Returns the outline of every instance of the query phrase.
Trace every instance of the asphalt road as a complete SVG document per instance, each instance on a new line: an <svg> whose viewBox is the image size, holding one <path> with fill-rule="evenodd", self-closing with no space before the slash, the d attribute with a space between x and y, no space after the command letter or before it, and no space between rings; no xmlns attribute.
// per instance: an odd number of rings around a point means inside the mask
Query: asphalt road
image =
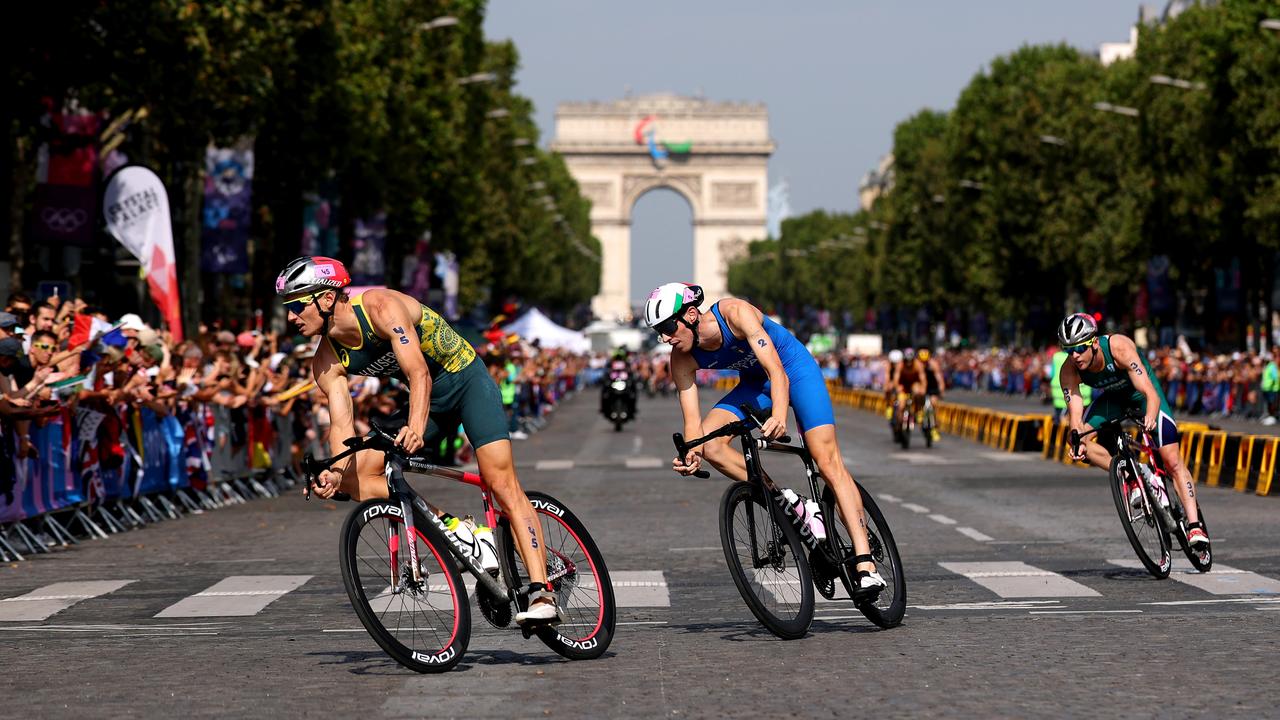
<svg viewBox="0 0 1280 720"><path fill-rule="evenodd" d="M844 603L821 604L809 636L789 643L775 639L750 616L726 569L715 520L724 479L684 479L666 470L678 414L672 399L642 399L640 422L617 434L596 414L593 394L569 399L543 432L515 446L523 485L551 493L572 507L596 537L618 586L619 628L608 654L592 662L569 662L515 632L494 630L474 613L475 633L462 665L446 675L417 675L388 660L361 628L343 592L337 558L337 532L349 506L284 497L183 518L0 568L0 717L628 717L1175 716L1276 716L1274 680L1280 657L1280 552L1276 546L1280 502L1221 489L1200 490L1215 542L1216 570L1204 577L1183 571L1161 582L1136 569L1102 474L945 437L933 450L894 451L883 419L839 408L840 437L852 474L878 498L899 543L908 582L909 611L902 627L882 632ZM425 479L418 488L455 514L479 511L471 488Z"/></svg>

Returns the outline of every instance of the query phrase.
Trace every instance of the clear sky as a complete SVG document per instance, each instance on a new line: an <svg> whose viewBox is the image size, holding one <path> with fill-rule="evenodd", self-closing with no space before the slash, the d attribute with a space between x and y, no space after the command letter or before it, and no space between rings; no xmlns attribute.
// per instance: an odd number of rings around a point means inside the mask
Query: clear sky
<svg viewBox="0 0 1280 720"><path fill-rule="evenodd" d="M848 212L857 208L857 181L891 148L894 125L922 108L951 109L962 87L993 58L1027 44L1064 42L1093 52L1102 41L1125 41L1138 13L1138 3L1125 0L805 0L766 3L749 0L656 0L629 4L614 0L489 0L486 36L513 39L522 58L516 91L534 101L544 146L552 138L555 106L561 101L608 100L652 92L701 93L711 100L764 102L769 110L772 135L778 146L770 165L770 185L787 180L793 215L820 209ZM672 191L658 191L640 198L633 217L633 299L663 281L688 278L692 262L691 209Z"/></svg>

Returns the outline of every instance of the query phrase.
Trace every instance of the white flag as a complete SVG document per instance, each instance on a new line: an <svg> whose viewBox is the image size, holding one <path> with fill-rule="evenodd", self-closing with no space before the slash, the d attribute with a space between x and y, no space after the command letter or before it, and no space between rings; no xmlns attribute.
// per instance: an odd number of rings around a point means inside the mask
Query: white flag
<svg viewBox="0 0 1280 720"><path fill-rule="evenodd" d="M112 175L104 192L103 209L108 231L139 259L149 284L152 297L163 314L176 341L182 341L181 318L170 212L166 191L159 177L149 169L141 166L126 166Z"/></svg>

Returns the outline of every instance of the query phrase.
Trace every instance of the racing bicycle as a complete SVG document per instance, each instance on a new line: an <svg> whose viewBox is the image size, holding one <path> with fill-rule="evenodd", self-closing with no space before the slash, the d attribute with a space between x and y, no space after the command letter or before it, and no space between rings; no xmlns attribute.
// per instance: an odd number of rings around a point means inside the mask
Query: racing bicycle
<svg viewBox="0 0 1280 720"><path fill-rule="evenodd" d="M326 459L314 459L309 452L301 463L310 489L322 471L358 451L384 451L388 498L366 500L355 507L345 520L340 537L341 572L346 591L360 621L379 646L401 665L418 672L442 672L451 669L464 657L471 635L469 596L461 572L473 576L477 604L483 616L496 627L508 627L515 611L526 610L532 588L506 516L496 504L482 475L434 465L395 446L394 436L372 422L369 434L346 440L347 451ZM558 654L570 659L594 659L604 654L614 636L616 613L612 584L602 555L580 520L563 503L544 493L526 492L540 523L540 537L545 552L547 585L554 592L565 619L560 625L520 625L525 639L535 635ZM496 528L496 547L501 572L485 570L477 547L464 544L404 479L406 471L443 478L479 487L487 527Z"/></svg>
<svg viewBox="0 0 1280 720"><path fill-rule="evenodd" d="M840 518L834 492L824 481L805 445L791 445L786 435L773 442L753 435L766 419L748 404L741 407L747 418L722 427L699 439L685 440L679 432L672 436L679 457L684 458L688 451L718 437L739 437L749 472L747 482L732 482L722 497L719 517L722 547L732 576L740 594L755 617L775 635L785 640L803 637L812 622L815 608L815 589L826 599L835 599L838 580L859 611L878 627L891 628L902 622L906 607L906 585L899 553L888 525L871 495L859 484L870 547L870 556L888 585L876 595L858 593L856 566L859 561L850 535ZM759 451L788 454L801 459L813 498L819 498L827 536L819 540L763 469ZM694 475L709 478L709 472L698 470Z"/></svg>
<svg viewBox="0 0 1280 720"><path fill-rule="evenodd" d="M1070 441L1076 455L1080 455L1080 443L1090 435L1097 434L1098 440L1112 455L1109 473L1112 495L1126 534L1139 559L1150 574L1161 579L1168 577L1172 564L1170 537L1174 538L1193 566L1200 572L1208 572L1212 565L1212 553L1210 543L1194 549L1187 541L1188 521L1182 502L1173 485L1175 481L1166 471L1151 436L1142 426L1143 415L1130 410L1124 417L1107 420L1096 429L1081 433L1071 431ZM1200 522L1205 524L1205 516L1196 499ZM1126 423L1137 427L1132 436L1124 427ZM1133 492L1134 488L1141 488L1140 494Z"/></svg>

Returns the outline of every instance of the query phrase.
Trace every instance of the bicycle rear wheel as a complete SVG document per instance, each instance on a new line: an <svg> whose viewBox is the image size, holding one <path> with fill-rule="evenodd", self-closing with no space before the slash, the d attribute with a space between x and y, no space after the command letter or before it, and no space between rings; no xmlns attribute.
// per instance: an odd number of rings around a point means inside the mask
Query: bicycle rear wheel
<svg viewBox="0 0 1280 720"><path fill-rule="evenodd" d="M378 645L401 665L420 673L446 672L458 663L467 649L471 629L467 591L438 531L415 508L414 513L415 538L408 537L400 505L386 500L368 500L355 508L344 523L340 537L341 574L350 600L359 619ZM421 586L413 583L410 556L406 545L415 541L423 580Z"/></svg>
<svg viewBox="0 0 1280 720"><path fill-rule="evenodd" d="M1133 508L1128 498L1133 483L1144 485L1136 468L1131 464L1137 461L1126 453L1113 458L1110 468L1110 481L1113 498L1124 528L1125 533L1143 566L1156 578L1167 578L1171 569L1172 558L1168 539L1156 515L1154 498L1148 487L1141 487L1145 501L1141 507Z"/></svg>
<svg viewBox="0 0 1280 720"><path fill-rule="evenodd" d="M776 636L783 639L795 639L804 636L812 622L815 606L814 590L802 540L790 524L778 524L759 489L745 482L733 482L721 498L720 525L722 545L731 575L742 597L755 617Z"/></svg>
<svg viewBox="0 0 1280 720"><path fill-rule="evenodd" d="M541 627L536 632L537 636L556 653L573 660L593 659L602 655L611 643L616 623L616 608L612 584L604 559L585 527L564 504L544 493L526 492L540 523L538 533L546 553L548 582L552 585L565 620L555 627ZM517 550L508 520L504 517L500 524L504 571L514 587L529 583L527 570ZM520 598L517 603L521 611L527 608L528 598Z"/></svg>
<svg viewBox="0 0 1280 720"><path fill-rule="evenodd" d="M877 570L888 586L871 602L855 604L873 624L883 628L891 628L900 624L905 614L907 598L905 577L897 547L888 524L873 498L862 486L858 485L866 522L870 548ZM829 542L839 558L849 558L855 554L852 538L840 515L834 493L829 486L824 488L822 502L825 515ZM854 596L854 580L856 576L856 564L849 560L840 569L841 578L850 597Z"/></svg>

